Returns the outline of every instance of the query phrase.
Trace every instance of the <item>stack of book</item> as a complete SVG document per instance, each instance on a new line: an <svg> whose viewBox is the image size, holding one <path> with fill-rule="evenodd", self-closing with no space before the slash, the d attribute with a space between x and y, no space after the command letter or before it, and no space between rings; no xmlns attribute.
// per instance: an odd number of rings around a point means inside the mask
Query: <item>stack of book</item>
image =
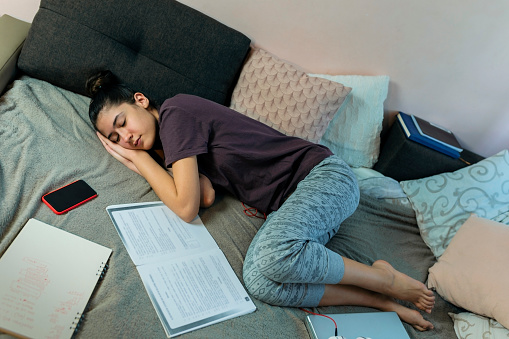
<svg viewBox="0 0 509 339"><path fill-rule="evenodd" d="M408 139L416 142L456 159L460 158L460 155L463 150L460 144L452 132L447 129L422 119L418 117L401 112L398 113L397 118Z"/></svg>

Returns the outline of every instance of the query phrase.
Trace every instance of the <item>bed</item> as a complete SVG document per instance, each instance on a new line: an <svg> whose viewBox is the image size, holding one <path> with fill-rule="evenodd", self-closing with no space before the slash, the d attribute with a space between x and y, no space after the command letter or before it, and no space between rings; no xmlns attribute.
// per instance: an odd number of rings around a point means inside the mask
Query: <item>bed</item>
<svg viewBox="0 0 509 339"><path fill-rule="evenodd" d="M477 167L501 174L490 179L488 193L499 198L490 205L483 200L457 210L445 241L442 233L435 238L426 225L425 211L418 208L426 184L447 174L400 183L373 170L379 156L383 115L383 101L387 94L388 76L320 76L322 84L341 83L353 91L331 106L321 105L310 129L303 122L288 124L293 118L275 118L264 110L249 110L260 97L256 95L256 82L251 75L270 68L308 78L317 78L253 45L248 37L175 1L155 0L142 14L159 22L153 26L136 17L135 9L142 1L88 1L84 3L65 0L42 0L40 9L31 27L17 63L18 71L0 99L0 133L3 149L0 155L0 237L0 255L4 252L29 218L35 218L113 249L109 270L92 295L77 337L86 338L162 338L166 336L135 267L105 210L108 205L159 200L144 179L126 168L107 153L97 138L88 117L89 98L84 95L84 75L95 69L109 67L125 81L159 101L179 92L196 94L229 106L288 133L323 143L342 156L355 169L361 190L361 199L357 211L342 224L338 233L327 246L344 256L369 264L378 259L386 260L399 270L422 282L427 282L429 269L436 263L459 227L473 213L503 224L509 224L509 156L507 150L469 167L458 166L457 175L467 175ZM255 300L256 312L182 335L183 338L309 338L304 321L306 313L296 308L277 307ZM242 203L226 193L219 193L212 207L200 210L199 215L241 281L243 260L250 242L264 220L246 215ZM437 291L434 312L424 316L436 326L433 331L419 332L404 323L410 338L453 338L460 335L464 315L475 315L445 300ZM41 195L77 179L84 179L99 193L97 198L63 215L57 215L41 203ZM318 313L377 312L370 308L343 306L314 308ZM462 187L464 181L459 180L448 187L452 190ZM8 18L10 24L26 31L27 27ZM123 13L129 20L105 20L119 15ZM1 76L12 78L8 68ZM305 114L288 110L283 114ZM429 191L426 199L435 199ZM431 240L443 239L438 245Z"/></svg>

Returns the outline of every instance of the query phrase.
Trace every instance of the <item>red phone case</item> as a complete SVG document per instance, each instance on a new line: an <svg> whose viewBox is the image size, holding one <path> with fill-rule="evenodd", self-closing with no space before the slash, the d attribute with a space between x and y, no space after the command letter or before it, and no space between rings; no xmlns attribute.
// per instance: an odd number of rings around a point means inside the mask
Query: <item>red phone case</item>
<svg viewBox="0 0 509 339"><path fill-rule="evenodd" d="M79 179L67 185L61 187L43 195L42 200L55 214L60 215L65 213L83 204L88 201L89 201L98 196L95 192L90 186L90 189L96 194L91 194L91 195L81 200L75 204L61 211L56 210L46 199L46 195L47 196L62 189L75 183L81 180L82 179Z"/></svg>

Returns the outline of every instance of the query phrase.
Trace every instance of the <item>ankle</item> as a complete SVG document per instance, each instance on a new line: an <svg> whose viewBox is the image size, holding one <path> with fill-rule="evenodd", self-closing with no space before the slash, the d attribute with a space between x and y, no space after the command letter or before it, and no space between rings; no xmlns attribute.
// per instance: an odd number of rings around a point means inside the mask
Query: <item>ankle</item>
<svg viewBox="0 0 509 339"><path fill-rule="evenodd" d="M395 311L396 302L390 297L386 295L380 293L376 293L376 299L375 297L376 302L373 306L378 309L382 311L390 312L391 311Z"/></svg>
<svg viewBox="0 0 509 339"><path fill-rule="evenodd" d="M372 268L377 270L380 278L380 293L387 294L391 292L393 288L396 277L394 273L387 267L388 263L387 264L381 260L373 262Z"/></svg>

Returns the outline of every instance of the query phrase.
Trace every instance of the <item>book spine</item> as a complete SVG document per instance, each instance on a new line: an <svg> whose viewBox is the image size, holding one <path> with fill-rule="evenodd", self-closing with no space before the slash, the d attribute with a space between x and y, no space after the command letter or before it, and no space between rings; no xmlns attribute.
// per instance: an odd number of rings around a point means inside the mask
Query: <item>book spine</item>
<svg viewBox="0 0 509 339"><path fill-rule="evenodd" d="M410 137L411 134L408 129L404 121L402 114L401 113L397 115L398 121L399 119L400 124L404 131L407 137Z"/></svg>
<svg viewBox="0 0 509 339"><path fill-rule="evenodd" d="M459 158L460 156L459 152L453 151L455 150L445 148L440 146L439 144L431 142L428 142L426 139L418 138L412 136L408 138L425 146L434 150L442 153L451 157L455 159Z"/></svg>
<svg viewBox="0 0 509 339"><path fill-rule="evenodd" d="M416 137L412 135L412 136L409 137L409 139L419 143L427 147L435 150L456 159L460 157L460 156L459 152L454 151L454 150L443 147L440 145L436 143L431 142L426 139Z"/></svg>

